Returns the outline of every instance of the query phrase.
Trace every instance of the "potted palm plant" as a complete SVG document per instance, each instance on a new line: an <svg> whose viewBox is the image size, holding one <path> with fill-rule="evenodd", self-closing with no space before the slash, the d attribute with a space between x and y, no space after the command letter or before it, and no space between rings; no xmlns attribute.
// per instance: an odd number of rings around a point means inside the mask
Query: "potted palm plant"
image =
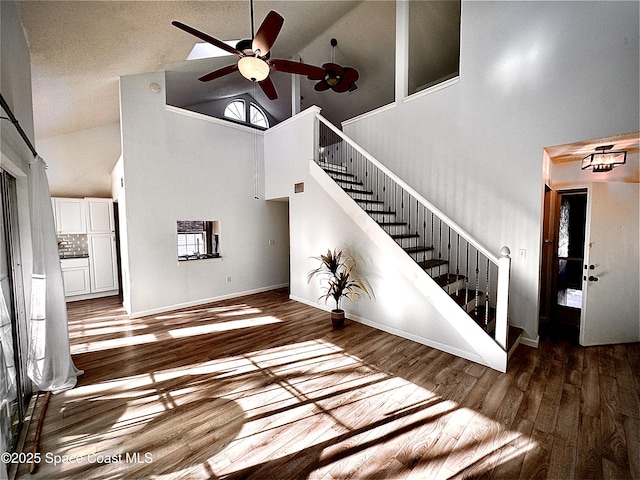
<svg viewBox="0 0 640 480"><path fill-rule="evenodd" d="M341 302L343 298L355 301L364 295L371 298L370 288L365 280L354 276L354 270L357 262L344 249L337 247L333 251L329 248L326 254L311 258L320 261L319 266L308 273L308 283L314 277L320 277L321 286L324 290L324 294L317 300L323 299L327 303L331 297L335 302L336 307L331 312L332 325L336 328L343 327L345 319L345 312L341 308Z"/></svg>

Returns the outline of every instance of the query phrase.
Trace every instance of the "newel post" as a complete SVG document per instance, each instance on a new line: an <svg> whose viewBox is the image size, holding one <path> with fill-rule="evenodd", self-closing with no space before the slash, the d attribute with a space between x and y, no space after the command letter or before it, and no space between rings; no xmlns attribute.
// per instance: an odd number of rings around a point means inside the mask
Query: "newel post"
<svg viewBox="0 0 640 480"><path fill-rule="evenodd" d="M510 267L511 261L509 248L505 246L501 249L498 267L497 297L496 302L496 316L495 339L500 346L506 351L507 349L508 325L508 304L510 273Z"/></svg>

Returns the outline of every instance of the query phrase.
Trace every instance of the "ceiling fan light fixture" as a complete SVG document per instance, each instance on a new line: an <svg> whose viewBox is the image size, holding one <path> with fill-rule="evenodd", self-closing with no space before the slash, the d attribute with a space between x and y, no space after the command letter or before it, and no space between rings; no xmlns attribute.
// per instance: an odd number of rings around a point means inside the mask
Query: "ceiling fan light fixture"
<svg viewBox="0 0 640 480"><path fill-rule="evenodd" d="M581 169L583 170L591 167L593 172L606 172L611 171L614 167L625 164L627 152L625 151L611 151L614 145L608 145L604 146L596 147L596 152L586 156L583 159Z"/></svg>
<svg viewBox="0 0 640 480"><path fill-rule="evenodd" d="M269 64L260 58L252 56L246 56L239 59L238 64L238 68L241 74L247 79L253 82L260 82L264 80L268 77L270 69Z"/></svg>
<svg viewBox="0 0 640 480"><path fill-rule="evenodd" d="M340 79L339 78L339 77L332 72L330 72L325 78L326 83L331 87L332 87L338 84Z"/></svg>

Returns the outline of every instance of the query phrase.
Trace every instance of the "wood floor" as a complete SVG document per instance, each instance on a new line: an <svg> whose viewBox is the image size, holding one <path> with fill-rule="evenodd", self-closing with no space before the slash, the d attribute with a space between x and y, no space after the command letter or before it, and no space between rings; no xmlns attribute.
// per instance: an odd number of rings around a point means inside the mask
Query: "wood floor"
<svg viewBox="0 0 640 480"><path fill-rule="evenodd" d="M174 479L431 479L444 478L557 479L640 478L640 344L585 348L546 341L537 349L519 346L505 375L443 352L348 321L346 328L332 331L327 313L287 299L287 291L275 291L131 321L113 298L69 304L70 333L75 364L85 371L76 388L51 397L41 438L41 463L31 476L26 465L19 467L18 479ZM41 403L39 399L24 450L30 451Z"/></svg>

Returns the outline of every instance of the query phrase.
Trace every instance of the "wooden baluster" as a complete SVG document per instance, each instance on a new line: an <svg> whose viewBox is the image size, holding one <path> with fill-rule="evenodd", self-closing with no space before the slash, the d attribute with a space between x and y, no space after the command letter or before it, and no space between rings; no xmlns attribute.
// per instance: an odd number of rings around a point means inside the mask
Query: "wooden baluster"
<svg viewBox="0 0 640 480"><path fill-rule="evenodd" d="M452 227L448 226L448 235L447 256L447 272L446 270L447 278L447 284L449 283L450 279L451 257L451 228Z"/></svg>
<svg viewBox="0 0 640 480"><path fill-rule="evenodd" d="M442 259L442 221L443 220L439 219L439 235L438 256L438 260L441 261ZM438 267L438 278L441 274L441 265L439 262Z"/></svg>
<svg viewBox="0 0 640 480"><path fill-rule="evenodd" d="M469 259L469 243L470 242L466 241L466 258L465 279L465 308L468 303L469 285L469 266L470 268Z"/></svg>
<svg viewBox="0 0 640 480"><path fill-rule="evenodd" d="M431 212L431 244L430 246L432 250L434 247L434 214L435 213Z"/></svg>
<svg viewBox="0 0 640 480"><path fill-rule="evenodd" d="M490 298L490 261L487 257L486 274L486 282L485 305L485 330L488 331L489 316Z"/></svg>
<svg viewBox="0 0 640 480"><path fill-rule="evenodd" d="M455 292L457 297L459 291L459 280L458 282L460 271L459 267L460 261L460 235L456 233L457 237L456 258L456 278L455 285L456 283L456 288Z"/></svg>
<svg viewBox="0 0 640 480"><path fill-rule="evenodd" d="M427 238L427 210L426 206L423 206L423 241L425 246L426 246ZM426 262L426 250L423 250L423 261Z"/></svg>
<svg viewBox="0 0 640 480"><path fill-rule="evenodd" d="M479 291L479 252L480 251L476 250L476 267L475 271L476 275L475 282L475 309L477 312L479 305L479 297L478 299Z"/></svg>

